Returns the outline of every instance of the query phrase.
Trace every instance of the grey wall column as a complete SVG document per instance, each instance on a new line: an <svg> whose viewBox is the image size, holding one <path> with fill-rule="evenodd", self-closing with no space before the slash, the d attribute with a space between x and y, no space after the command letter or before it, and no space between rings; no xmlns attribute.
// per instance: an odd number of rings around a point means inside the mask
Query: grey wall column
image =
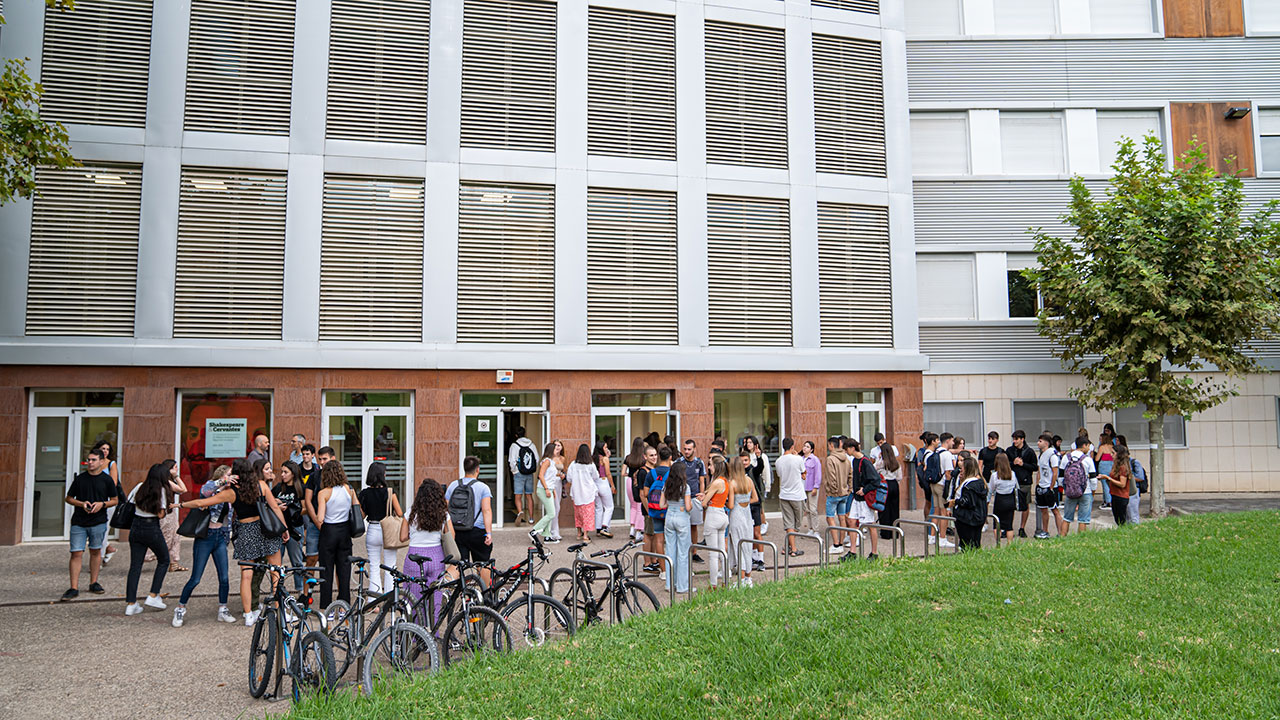
<svg viewBox="0 0 1280 720"><path fill-rule="evenodd" d="M695 280L680 283L678 294L679 342L683 346L706 347L709 335L707 287L707 200L705 80L705 39L703 7L697 3L677 2L676 7L676 67L685 69L676 84L678 194L677 201L678 242L677 249L678 271L681 278Z"/></svg>
<svg viewBox="0 0 1280 720"><path fill-rule="evenodd" d="M423 342L453 344L456 339L457 302L457 255L460 122L463 0L432 0L431 9L428 79L427 156L424 233Z"/></svg>
<svg viewBox="0 0 1280 720"><path fill-rule="evenodd" d="M786 54L788 122L788 163L791 182L790 221L792 318L793 347L815 348L820 346L820 301L818 288L817 179L815 138L812 31L808 0L788 0L788 15L786 19Z"/></svg>
<svg viewBox="0 0 1280 720"><path fill-rule="evenodd" d="M587 27L588 5L586 0L559 0L557 16L557 67L555 241L555 308L556 312L555 339L557 345L587 345L587 174Z"/></svg>
<svg viewBox="0 0 1280 720"><path fill-rule="evenodd" d="M886 156L889 186L891 288L894 325L894 345L897 350L919 351L918 302L916 283L913 188L912 182L907 87L907 67L904 11L895 4L885 3L894 6L882 19L885 26L882 32L881 44L885 107Z"/></svg>

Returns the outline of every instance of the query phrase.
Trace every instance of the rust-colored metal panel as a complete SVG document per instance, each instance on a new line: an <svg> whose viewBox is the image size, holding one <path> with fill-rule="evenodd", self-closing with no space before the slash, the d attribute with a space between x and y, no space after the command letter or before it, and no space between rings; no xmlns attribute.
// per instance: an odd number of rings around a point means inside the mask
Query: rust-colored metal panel
<svg viewBox="0 0 1280 720"><path fill-rule="evenodd" d="M1224 119L1224 113L1231 107L1250 106L1248 101L1212 103L1171 103L1171 116L1173 136L1171 146L1176 154L1180 154L1186 150L1193 137L1204 143L1206 152L1212 164L1219 173L1239 172L1242 177L1253 177L1255 173L1254 151L1251 114L1236 120ZM1228 163L1226 158L1235 157L1234 163Z"/></svg>
<svg viewBox="0 0 1280 720"><path fill-rule="evenodd" d="M1206 0L1208 5L1208 27L1206 35L1210 37L1235 37L1244 35L1243 0Z"/></svg>
<svg viewBox="0 0 1280 720"><path fill-rule="evenodd" d="M1243 36L1244 32L1242 0L1163 0L1165 33L1167 37L1218 37Z"/></svg>

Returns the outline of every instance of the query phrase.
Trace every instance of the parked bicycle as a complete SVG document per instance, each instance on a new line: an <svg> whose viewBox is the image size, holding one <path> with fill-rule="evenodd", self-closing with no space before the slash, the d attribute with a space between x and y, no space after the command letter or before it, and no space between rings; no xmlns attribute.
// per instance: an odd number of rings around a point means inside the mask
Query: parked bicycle
<svg viewBox="0 0 1280 720"><path fill-rule="evenodd" d="M517 647L537 647L552 641L572 636L575 630L574 618L567 606L544 593L541 582L535 590L538 572L548 561L542 541L534 537L526 559L506 570L492 573L492 584L481 592L485 604L497 610L517 636ZM525 592L517 596L517 592L523 588Z"/></svg>
<svg viewBox="0 0 1280 720"><path fill-rule="evenodd" d="M360 682L365 694L372 694L376 685L396 674L436 672L441 664L438 645L425 628L407 621L409 606L400 585L414 580L393 568L381 567L392 573L395 581L391 590L378 596L371 596L363 591L357 593L354 607L341 600L334 601L324 612L328 619L326 633L333 642L336 678L344 676L355 658L361 658ZM364 587L368 572L366 558L352 556L360 589Z"/></svg>
<svg viewBox="0 0 1280 720"><path fill-rule="evenodd" d="M397 579L418 584L422 589L421 597L410 605L407 615L409 620L429 629L430 635L440 639L441 655L446 666L459 660L485 654L507 652L513 648L511 635L506 622L498 612L484 603L482 582L477 571L480 567L492 567L492 561L458 561L447 555L443 562L458 568L458 576L453 578L444 575L428 585L419 578L408 577L396 572ZM411 553L407 560L422 565L431 564L431 558ZM438 591L445 597L437 608L435 596Z"/></svg>
<svg viewBox="0 0 1280 720"><path fill-rule="evenodd" d="M249 688L252 698L263 697L274 673L274 687L271 697L279 699L280 686L286 674L291 679L291 699L298 700L305 691L329 692L337 680L331 639L320 629L324 624L313 609L313 592L318 580L312 576L305 579L302 595L295 599L285 589L285 578L291 574L317 572L320 568L306 567L290 567L241 561L240 566L264 569L273 581L272 594L263 602L263 611L254 626L250 649Z"/></svg>
<svg viewBox="0 0 1280 720"><path fill-rule="evenodd" d="M572 568L559 568L550 576L553 595L566 606L573 607L573 584L577 585L577 609L583 615L582 625L606 622L605 611L612 606L613 616L619 623L629 617L657 610L661 606L656 596L647 586L628 577L626 569L629 551L641 543L633 540L616 550L601 550L590 554L590 558L611 558L611 569L602 592L597 598L592 587L597 580L597 568L586 566L576 566ZM589 546L586 542L568 546L568 552L573 552L578 559L583 559L583 549ZM562 582L567 588L561 596L556 589Z"/></svg>

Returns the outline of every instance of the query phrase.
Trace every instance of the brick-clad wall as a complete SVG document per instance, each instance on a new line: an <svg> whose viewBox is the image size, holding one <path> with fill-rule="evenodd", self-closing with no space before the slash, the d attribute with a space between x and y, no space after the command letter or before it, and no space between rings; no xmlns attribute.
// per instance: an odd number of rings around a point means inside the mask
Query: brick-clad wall
<svg viewBox="0 0 1280 720"><path fill-rule="evenodd" d="M319 444L324 390L410 390L414 392L414 483L429 475L447 483L458 475L460 432L460 393L465 390L547 391L552 436L562 440L571 456L581 442L591 442L591 391L626 390L673 391L674 409L680 412L682 436L695 439L703 455L713 436L715 390L781 390L786 398L786 433L795 439L820 441L826 434L825 395L827 389L886 389L886 421L890 437L900 444L920 434L922 393L920 372L654 372L516 371L514 384L497 386L492 371L243 369L239 368L114 368L16 366L7 368L0 390L0 543L11 544L20 541L23 503L27 392L31 388L124 388L121 464L127 486L143 480L148 466L175 454L177 392L187 389L269 390L273 393L272 456L278 462L286 458L292 434L300 432ZM572 503L563 503L561 525L572 525Z"/></svg>

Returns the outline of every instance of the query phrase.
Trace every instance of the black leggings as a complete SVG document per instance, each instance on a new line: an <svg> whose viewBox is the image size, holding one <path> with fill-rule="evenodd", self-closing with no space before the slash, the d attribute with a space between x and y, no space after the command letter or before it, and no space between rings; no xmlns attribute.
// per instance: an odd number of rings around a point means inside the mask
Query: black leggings
<svg viewBox="0 0 1280 720"><path fill-rule="evenodd" d="M971 525L963 523L957 521L955 524L960 550L977 549L981 548L982 525Z"/></svg>
<svg viewBox="0 0 1280 720"><path fill-rule="evenodd" d="M338 596L340 600L350 603L350 585L352 542L346 522L324 523L320 530L319 543L319 563L321 567L320 608L327 608L332 601L335 570L337 574Z"/></svg>
<svg viewBox="0 0 1280 720"><path fill-rule="evenodd" d="M156 555L156 565L150 590L151 594L159 594L170 565L170 558L165 540L159 526L159 519L152 517L135 517L130 529L129 537L130 553L130 566L127 577L126 599L131 605L137 601L137 588L140 581L143 566L148 549Z"/></svg>
<svg viewBox="0 0 1280 720"><path fill-rule="evenodd" d="M1127 509L1130 499L1124 497L1120 497L1113 494L1111 505L1113 516L1117 526L1127 524L1128 520L1128 516Z"/></svg>

